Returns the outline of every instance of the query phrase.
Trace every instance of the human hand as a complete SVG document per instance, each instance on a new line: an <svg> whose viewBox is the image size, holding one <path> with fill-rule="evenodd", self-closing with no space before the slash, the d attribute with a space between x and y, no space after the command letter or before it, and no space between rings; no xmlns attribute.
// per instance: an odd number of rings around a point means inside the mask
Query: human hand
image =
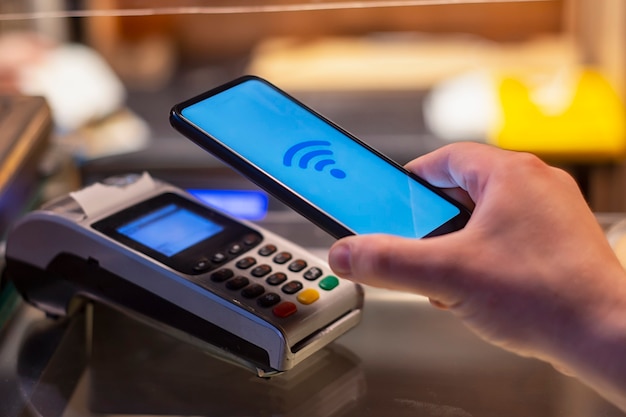
<svg viewBox="0 0 626 417"><path fill-rule="evenodd" d="M363 235L344 238L335 243L329 252L329 264L339 276L370 285L426 295L437 305L446 307L485 340L519 354L543 359L562 369L566 368L600 390L621 385L622 393L626 392L626 363L618 353L626 349L626 275L573 179L562 170L548 166L532 155L507 151L480 144L461 143L450 145L408 163L407 168L433 185L452 191L459 200L475 205L471 219L463 230L446 235L421 240L382 235ZM622 363L621 374L615 374L616 360ZM621 337L611 337L616 331Z"/></svg>

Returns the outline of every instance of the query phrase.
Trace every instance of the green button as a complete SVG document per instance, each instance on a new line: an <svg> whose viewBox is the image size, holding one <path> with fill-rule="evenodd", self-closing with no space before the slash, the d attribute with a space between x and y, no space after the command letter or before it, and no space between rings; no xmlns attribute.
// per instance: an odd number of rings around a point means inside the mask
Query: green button
<svg viewBox="0 0 626 417"><path fill-rule="evenodd" d="M325 290L329 291L333 289L339 285L339 279L334 276L330 275L322 279L319 283L319 287Z"/></svg>

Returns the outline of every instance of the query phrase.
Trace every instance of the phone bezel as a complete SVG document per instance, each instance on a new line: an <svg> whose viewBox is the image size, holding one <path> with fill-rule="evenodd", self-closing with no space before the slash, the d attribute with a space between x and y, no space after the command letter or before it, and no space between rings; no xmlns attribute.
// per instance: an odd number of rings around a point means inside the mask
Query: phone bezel
<svg viewBox="0 0 626 417"><path fill-rule="evenodd" d="M198 145L230 166L254 183L336 238L341 238L355 233L311 202L303 198L246 159L234 153L214 137L199 129L182 115L183 109L213 96L240 84L252 80L262 82L296 104L339 131L364 148L455 206L459 209L459 214L425 236L430 237L449 233L463 228L469 219L471 214L467 208L444 193L438 188L433 186L395 162L377 150L373 148L330 120L263 78L252 75L246 75L235 79L173 106L170 112L170 123L175 129Z"/></svg>

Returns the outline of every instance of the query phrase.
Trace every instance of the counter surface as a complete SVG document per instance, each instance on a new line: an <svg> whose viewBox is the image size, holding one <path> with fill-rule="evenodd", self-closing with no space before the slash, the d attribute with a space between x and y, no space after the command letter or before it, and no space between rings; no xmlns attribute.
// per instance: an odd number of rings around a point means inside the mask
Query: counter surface
<svg viewBox="0 0 626 417"><path fill-rule="evenodd" d="M368 288L363 323L294 370L268 380L263 380L246 371L212 358L202 351L114 310L97 304L67 322L55 323L26 305L20 307L0 350L0 415L8 417L18 416L67 417L105 416L118 417L134 415L151 416L181 415L198 416L440 416L444 417L515 416L600 416L611 417L625 415L574 379L563 376L544 363L512 355L479 340L448 313L434 309L422 298Z"/></svg>
<svg viewBox="0 0 626 417"><path fill-rule="evenodd" d="M20 305L14 316L0 333L0 416L4 417L177 416L343 416L516 417L617 417L626 415L576 380L562 375L545 363L516 356L485 343L467 329L448 312L435 309L424 298L366 287L364 315L360 325L291 371L268 380L258 378L250 372L212 358L201 350L103 305L91 305L85 312L60 322L48 319L39 311L25 304ZM328 236L322 235L314 242L315 233L310 229L298 244L327 248ZM280 234L279 224L263 224ZM615 218L601 218L604 225L614 223Z"/></svg>

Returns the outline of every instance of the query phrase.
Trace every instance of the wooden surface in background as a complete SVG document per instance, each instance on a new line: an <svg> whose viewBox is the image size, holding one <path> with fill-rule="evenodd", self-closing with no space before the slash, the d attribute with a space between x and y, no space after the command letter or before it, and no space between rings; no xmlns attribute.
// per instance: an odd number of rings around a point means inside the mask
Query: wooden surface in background
<svg viewBox="0 0 626 417"><path fill-rule="evenodd" d="M468 4L316 11L261 13L222 15L180 15L137 17L100 17L91 19L88 26L90 42L106 55L115 54L117 45L140 42L148 38L167 37L174 42L180 58L188 62L213 61L247 53L263 38L274 36L293 36L306 38L343 35L361 35L376 32L413 32L470 34L498 41L513 41L524 40L543 34L560 32L563 28L563 0L554 0L545 2ZM92 0L92 8L152 8L189 5L203 6L249 4L287 4L308 3L282 0L275 0L239 2L199 2Z"/></svg>

